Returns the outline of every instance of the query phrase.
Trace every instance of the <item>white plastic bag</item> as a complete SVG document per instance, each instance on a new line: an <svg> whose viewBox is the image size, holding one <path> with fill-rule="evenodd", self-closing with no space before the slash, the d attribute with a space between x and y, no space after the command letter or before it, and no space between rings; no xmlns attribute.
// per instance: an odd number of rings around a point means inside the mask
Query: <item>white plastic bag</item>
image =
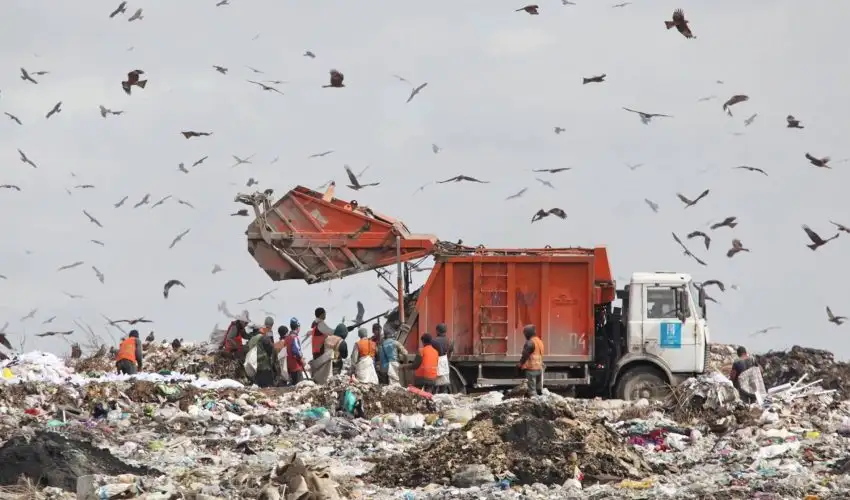
<svg viewBox="0 0 850 500"><path fill-rule="evenodd" d="M450 372L449 371L449 364L447 355L443 355L438 357L437 372L438 377L443 376L448 376Z"/></svg>
<svg viewBox="0 0 850 500"><path fill-rule="evenodd" d="M257 356L257 346L255 346L248 351L243 367L248 377L252 377L256 374L258 361Z"/></svg>
<svg viewBox="0 0 850 500"><path fill-rule="evenodd" d="M359 359L358 363L355 366L355 375L358 381L365 383L378 384L379 382L374 366L374 362L373 358L368 356Z"/></svg>
<svg viewBox="0 0 850 500"><path fill-rule="evenodd" d="M289 378L287 358L287 349L283 347L278 354L277 359L279 368L280 376L282 380L288 382Z"/></svg>

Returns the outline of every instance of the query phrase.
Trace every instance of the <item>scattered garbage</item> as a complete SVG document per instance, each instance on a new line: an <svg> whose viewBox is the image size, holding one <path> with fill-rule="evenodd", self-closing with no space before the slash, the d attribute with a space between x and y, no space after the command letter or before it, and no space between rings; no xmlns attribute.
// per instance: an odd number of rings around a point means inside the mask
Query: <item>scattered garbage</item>
<svg viewBox="0 0 850 500"><path fill-rule="evenodd" d="M850 373L827 352L801 348L754 356L759 366L739 376L738 381L757 401L742 400L728 378L737 346L710 345L708 372L678 385L668 402L568 399L545 390L541 397L513 389L466 395L438 394L428 398L402 387L389 388L334 376L325 387L308 380L293 387L252 388L244 378L242 365L207 345L186 343L175 350L170 344L145 343L147 372L134 376L116 375L112 358L107 352L65 360L49 354L31 352L0 363L0 455L0 499L64 500L113 498L222 500L228 498L273 499L443 499L724 498L850 498L850 403L843 394Z"/></svg>

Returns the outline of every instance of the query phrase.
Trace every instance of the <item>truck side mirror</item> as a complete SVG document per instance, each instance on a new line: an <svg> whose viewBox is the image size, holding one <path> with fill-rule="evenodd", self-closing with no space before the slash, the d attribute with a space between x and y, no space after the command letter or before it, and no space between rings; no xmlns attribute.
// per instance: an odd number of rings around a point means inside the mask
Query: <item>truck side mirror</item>
<svg viewBox="0 0 850 500"><path fill-rule="evenodd" d="M680 288L676 290L677 314L678 319L683 322L690 316L689 304L687 300L688 296L684 288Z"/></svg>

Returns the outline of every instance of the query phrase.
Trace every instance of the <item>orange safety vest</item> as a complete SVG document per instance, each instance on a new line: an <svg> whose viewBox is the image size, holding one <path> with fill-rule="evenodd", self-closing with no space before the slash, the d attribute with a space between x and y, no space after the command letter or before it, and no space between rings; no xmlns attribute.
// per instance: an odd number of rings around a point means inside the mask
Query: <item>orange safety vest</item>
<svg viewBox="0 0 850 500"><path fill-rule="evenodd" d="M243 338L241 332L237 331L237 335L231 339L227 339L227 335L232 327L234 327L235 322L231 322L226 331L225 336L222 345L226 352L233 352L240 351L243 346ZM240 327L236 326L237 330L239 328Z"/></svg>
<svg viewBox="0 0 850 500"><path fill-rule="evenodd" d="M373 359L376 357L377 351L376 344L371 340L366 338L362 338L357 342L357 346L360 357L372 357Z"/></svg>
<svg viewBox="0 0 850 500"><path fill-rule="evenodd" d="M521 367L523 369L533 371L542 371L543 367L544 345L542 340L539 337L535 336L530 339L534 345L534 350L530 356Z"/></svg>
<svg viewBox="0 0 850 500"><path fill-rule="evenodd" d="M430 345L427 345L422 348L419 351L422 361L419 367L415 372L415 377L429 380L433 380L437 379L439 354L437 350Z"/></svg>
<svg viewBox="0 0 850 500"><path fill-rule="evenodd" d="M327 336L318 330L318 321L314 321L314 325L312 331L312 352L314 358L318 357L321 353L324 343Z"/></svg>
<svg viewBox="0 0 850 500"><path fill-rule="evenodd" d="M116 361L127 360L133 363L137 363L136 356L136 343L137 339L133 337L128 337L120 343L117 356L116 357Z"/></svg>

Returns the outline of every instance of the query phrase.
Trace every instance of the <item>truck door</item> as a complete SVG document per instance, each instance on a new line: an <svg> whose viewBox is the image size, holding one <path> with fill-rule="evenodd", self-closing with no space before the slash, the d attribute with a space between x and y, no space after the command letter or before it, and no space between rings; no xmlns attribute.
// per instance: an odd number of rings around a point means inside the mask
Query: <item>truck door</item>
<svg viewBox="0 0 850 500"><path fill-rule="evenodd" d="M690 310L690 303L686 289L682 286L655 285L645 287L644 303L646 310L643 328L643 339L646 352L660 357L665 360L671 371L681 373L694 371L694 361L697 354L696 337L696 325Z"/></svg>

